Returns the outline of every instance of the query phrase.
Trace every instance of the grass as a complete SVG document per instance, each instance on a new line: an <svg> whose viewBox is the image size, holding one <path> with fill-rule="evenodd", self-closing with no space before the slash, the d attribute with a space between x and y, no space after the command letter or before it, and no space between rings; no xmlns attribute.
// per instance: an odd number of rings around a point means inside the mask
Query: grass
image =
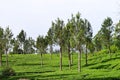
<svg viewBox="0 0 120 80"><path fill-rule="evenodd" d="M41 67L40 62L40 55L32 54L28 54L24 55L20 54L20 55L15 54L13 55L9 55L9 66L13 68L16 72L17 74L16 76L12 76L8 78L2 78L2 80L18 80L24 78L22 79L37 80L74 80L94 80L119 80L120 78L120 53L118 52L116 57L116 54L112 54L112 58L110 60L109 54L95 54L94 56L91 54L88 55L88 66L85 66L85 56L86 55L82 54L82 72L78 72L77 69L77 54L74 54L73 57L73 63L72 68L73 69L69 70L68 63L68 58L66 54L63 55L63 71L60 71L59 68L59 54L54 54L52 55L52 59L51 61L50 54L44 54L43 57L43 67ZM5 55L3 55L3 67L0 67L0 73L5 66Z"/></svg>

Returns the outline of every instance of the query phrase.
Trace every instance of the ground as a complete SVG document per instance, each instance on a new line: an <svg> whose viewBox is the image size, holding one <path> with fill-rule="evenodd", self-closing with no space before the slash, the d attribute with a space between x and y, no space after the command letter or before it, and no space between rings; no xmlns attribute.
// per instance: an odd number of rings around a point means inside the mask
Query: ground
<svg viewBox="0 0 120 80"><path fill-rule="evenodd" d="M40 59L40 55L38 54L13 54L9 55L9 66L13 68L17 74L15 75L17 76L12 76L8 78L2 78L2 80L74 80L72 79L77 80L119 80L120 78L120 54L119 52L117 53L112 53L112 55L111 60L109 54L106 53L102 54L94 54L96 55L90 54L88 56L88 66L85 66L85 56L86 55L82 54L82 72L78 72L77 69L77 53L74 53L73 58L73 62L71 70L69 70L68 63L68 58L67 53L64 53L63 58L63 69L61 72L59 69L59 54L53 54L51 60L50 54L44 54L43 57L43 65L41 68ZM5 66L5 55L3 55L3 67L0 67L0 72Z"/></svg>

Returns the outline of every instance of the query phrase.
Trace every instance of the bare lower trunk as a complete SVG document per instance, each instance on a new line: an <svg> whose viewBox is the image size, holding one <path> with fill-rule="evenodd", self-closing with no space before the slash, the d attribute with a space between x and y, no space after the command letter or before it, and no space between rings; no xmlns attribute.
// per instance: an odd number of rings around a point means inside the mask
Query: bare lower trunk
<svg viewBox="0 0 120 80"><path fill-rule="evenodd" d="M110 57L111 59L111 52L110 45L108 46Z"/></svg>
<svg viewBox="0 0 120 80"><path fill-rule="evenodd" d="M60 71L62 71L62 47L60 47Z"/></svg>
<svg viewBox="0 0 120 80"><path fill-rule="evenodd" d="M78 72L81 72L81 50L79 48L78 59Z"/></svg>
<svg viewBox="0 0 120 80"><path fill-rule="evenodd" d="M71 66L73 63L73 49L71 53L70 52L71 62Z"/></svg>
<svg viewBox="0 0 120 80"><path fill-rule="evenodd" d="M86 52L85 56L86 56L86 65L88 65L88 61L87 58L88 58L87 55L88 56Z"/></svg>
<svg viewBox="0 0 120 80"><path fill-rule="evenodd" d="M41 68L43 66L43 62L42 53L41 54Z"/></svg>
<svg viewBox="0 0 120 80"><path fill-rule="evenodd" d="M87 48L87 44L86 46L86 52L85 56L86 58L86 62L85 62L87 66L88 62L88 57Z"/></svg>
<svg viewBox="0 0 120 80"><path fill-rule="evenodd" d="M50 53L50 58L52 61L52 53Z"/></svg>
<svg viewBox="0 0 120 80"><path fill-rule="evenodd" d="M71 54L71 66L73 63L73 54L71 52L70 56Z"/></svg>
<svg viewBox="0 0 120 80"><path fill-rule="evenodd" d="M8 68L8 56L7 51L5 51L6 57L6 65Z"/></svg>
<svg viewBox="0 0 120 80"><path fill-rule="evenodd" d="M0 51L0 66L2 66L2 53Z"/></svg>
<svg viewBox="0 0 120 80"><path fill-rule="evenodd" d="M51 59L52 61L52 56L53 48L51 44L50 47L50 53Z"/></svg>
<svg viewBox="0 0 120 80"><path fill-rule="evenodd" d="M71 59L70 48L70 44L68 47L68 53L69 65L69 69L71 69Z"/></svg>

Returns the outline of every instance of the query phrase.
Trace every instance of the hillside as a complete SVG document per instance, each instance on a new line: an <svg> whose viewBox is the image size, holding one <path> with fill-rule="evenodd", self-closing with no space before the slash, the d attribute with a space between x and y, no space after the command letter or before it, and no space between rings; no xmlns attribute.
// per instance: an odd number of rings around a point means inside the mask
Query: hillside
<svg viewBox="0 0 120 80"><path fill-rule="evenodd" d="M59 68L59 54L53 54L52 59L51 61L50 54L44 54L43 57L43 67L41 67L40 62L40 55L30 54L24 54L26 55L19 54L21 55L15 54L9 55L9 66L13 68L16 72L17 74L18 75L7 78L7 80L17 80L21 79L36 80L74 80L72 79L77 80L83 79L88 80L113 80L120 79L120 53L118 52L119 53L114 53L113 52L112 57L110 60L109 54L94 54L96 55L90 54L88 56L88 66L85 66L85 56L86 55L82 54L82 72L78 72L77 69L77 54L74 53L73 58L73 63L72 68L73 69L69 70L68 63L68 58L66 54L63 55L63 71L60 71ZM2 70L5 65L5 55L3 55L3 67L0 68L0 72ZM2 78L2 80L6 80L6 78Z"/></svg>

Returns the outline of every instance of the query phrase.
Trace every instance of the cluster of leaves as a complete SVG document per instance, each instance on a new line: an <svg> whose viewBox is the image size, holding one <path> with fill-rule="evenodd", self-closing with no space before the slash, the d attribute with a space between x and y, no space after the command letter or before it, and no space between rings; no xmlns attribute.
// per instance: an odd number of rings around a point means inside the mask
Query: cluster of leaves
<svg viewBox="0 0 120 80"><path fill-rule="evenodd" d="M8 67L6 69L5 67L2 71L2 77L4 77L15 76L16 74L16 73L12 68Z"/></svg>

